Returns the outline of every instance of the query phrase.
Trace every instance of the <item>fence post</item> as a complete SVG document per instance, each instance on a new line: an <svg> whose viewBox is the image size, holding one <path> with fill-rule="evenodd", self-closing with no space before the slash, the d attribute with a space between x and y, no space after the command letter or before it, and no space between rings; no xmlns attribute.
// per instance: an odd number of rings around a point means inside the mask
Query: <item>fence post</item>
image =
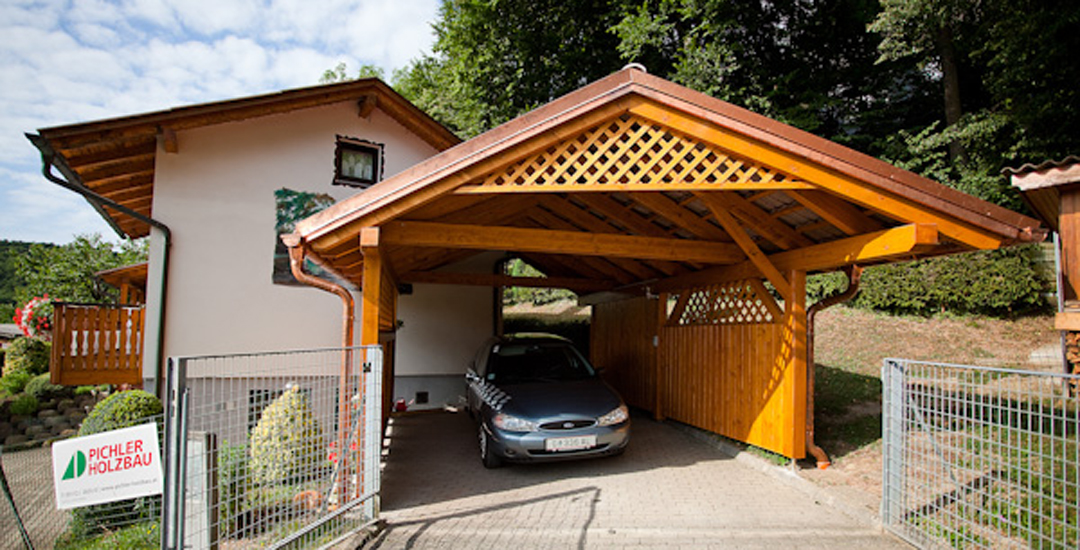
<svg viewBox="0 0 1080 550"><path fill-rule="evenodd" d="M904 389L906 384L904 368L899 360L885 359L882 369L883 393L883 488L881 510L882 521L886 525L897 525L900 521L903 507L904 455L905 429Z"/></svg>
<svg viewBox="0 0 1080 550"><path fill-rule="evenodd" d="M164 410L165 414L165 485L163 493L161 528L161 546L163 550L183 550L184 489L186 442L186 425L187 403L186 372L187 368L186 359L168 358L167 375Z"/></svg>

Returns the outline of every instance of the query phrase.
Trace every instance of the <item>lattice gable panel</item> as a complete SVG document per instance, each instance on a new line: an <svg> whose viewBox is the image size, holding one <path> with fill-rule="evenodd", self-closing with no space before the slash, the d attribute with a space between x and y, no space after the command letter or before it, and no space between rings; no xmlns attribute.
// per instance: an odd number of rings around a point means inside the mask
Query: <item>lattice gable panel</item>
<svg viewBox="0 0 1080 550"><path fill-rule="evenodd" d="M781 323L782 312L776 302L759 280L750 279L685 291L690 294L681 299L678 306L668 321L668 325L677 326Z"/></svg>
<svg viewBox="0 0 1080 550"><path fill-rule="evenodd" d="M720 148L678 131L638 116L627 114L596 126L575 137L566 139L483 178L479 185L467 186L459 191L481 193L525 191L567 191L668 190L746 190L766 188L811 188L805 182L750 160L734 156Z"/></svg>

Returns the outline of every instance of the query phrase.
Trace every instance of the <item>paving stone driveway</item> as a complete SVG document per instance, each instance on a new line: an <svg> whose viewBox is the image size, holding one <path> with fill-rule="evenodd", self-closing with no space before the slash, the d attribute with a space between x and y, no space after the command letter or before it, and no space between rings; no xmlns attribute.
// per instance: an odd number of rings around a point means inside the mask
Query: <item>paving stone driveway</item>
<svg viewBox="0 0 1080 550"><path fill-rule="evenodd" d="M464 414L443 413L395 417L392 421L390 449L383 476L382 507L386 528L364 547L374 549L608 549L796 548L831 549L911 548L866 522L819 502L789 482L734 459L714 447L673 426L635 415L633 438L627 452L620 457L539 465L515 465L492 471L482 468L476 447L474 423Z"/></svg>

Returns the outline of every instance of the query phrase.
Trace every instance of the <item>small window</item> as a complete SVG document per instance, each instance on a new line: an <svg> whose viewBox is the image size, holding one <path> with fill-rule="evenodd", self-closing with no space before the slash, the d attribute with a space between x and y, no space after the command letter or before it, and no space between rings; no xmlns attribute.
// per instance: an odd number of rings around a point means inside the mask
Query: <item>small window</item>
<svg viewBox="0 0 1080 550"><path fill-rule="evenodd" d="M365 188L370 186L379 181L382 175L382 161L383 145L338 135L335 159L335 175L334 184Z"/></svg>

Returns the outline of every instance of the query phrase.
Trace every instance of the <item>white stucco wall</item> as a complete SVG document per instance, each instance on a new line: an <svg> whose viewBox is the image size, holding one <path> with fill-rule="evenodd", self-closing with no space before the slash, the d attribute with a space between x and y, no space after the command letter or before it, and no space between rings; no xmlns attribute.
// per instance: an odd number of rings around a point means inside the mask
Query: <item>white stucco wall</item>
<svg viewBox="0 0 1080 550"><path fill-rule="evenodd" d="M158 151L153 216L172 229L164 350L166 356L200 355L340 346L341 299L311 287L276 285L271 282L275 241L275 190L285 187L293 190L326 193L339 200L356 193L355 189L333 185L335 135L340 134L385 144L385 178L435 154L435 150L377 109L367 120L358 117L355 103L349 103L178 132L179 153L173 154ZM425 327L429 323L410 318L421 315L418 297L429 296L437 305L434 315L454 315L445 321L462 325L487 322L483 330L490 332L490 296L484 308L468 300L460 303L476 306L468 313L448 310L442 294L450 294L460 302L463 292L443 289L404 298L406 326ZM406 360L408 353L397 364L409 372L447 368L443 363ZM404 338L398 345L399 351L428 336L417 329L415 338ZM148 297L148 316L153 319L160 304ZM160 257L161 239L152 239L152 257ZM160 283L160 276L151 268L150 287Z"/></svg>

